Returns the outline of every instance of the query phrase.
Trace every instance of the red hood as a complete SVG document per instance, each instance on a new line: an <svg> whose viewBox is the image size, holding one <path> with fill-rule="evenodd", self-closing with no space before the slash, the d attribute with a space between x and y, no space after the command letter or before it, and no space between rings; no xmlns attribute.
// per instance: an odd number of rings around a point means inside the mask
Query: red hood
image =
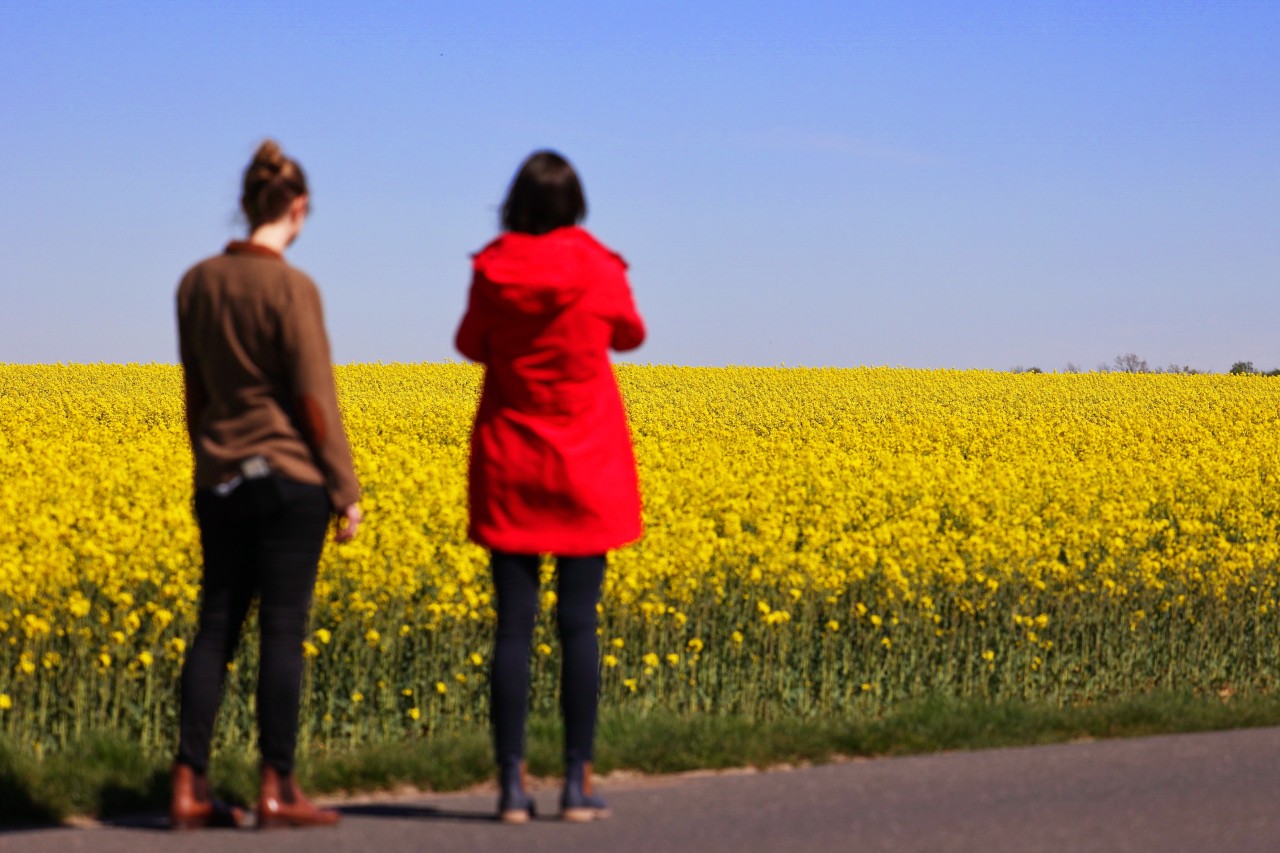
<svg viewBox="0 0 1280 853"><path fill-rule="evenodd" d="M611 261L626 266L621 257L607 249L583 229L575 226L557 229L541 236L506 231L473 257L473 268L478 274L477 287L482 289L484 298L497 308L517 314L536 315L555 312L574 302L590 287L599 264Z"/></svg>

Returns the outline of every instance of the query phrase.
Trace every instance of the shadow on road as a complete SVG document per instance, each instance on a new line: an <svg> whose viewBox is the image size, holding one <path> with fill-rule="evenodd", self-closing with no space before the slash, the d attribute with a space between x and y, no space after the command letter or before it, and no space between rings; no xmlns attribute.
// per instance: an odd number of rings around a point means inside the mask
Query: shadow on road
<svg viewBox="0 0 1280 853"><path fill-rule="evenodd" d="M338 806L337 810L347 817L355 817L470 822L492 822L497 819L492 811L465 811L445 809L421 805L395 804L361 804ZM168 815L162 812L140 812L131 814L113 816L102 820L101 824L106 827L148 831L170 831ZM249 815L244 828L250 829L254 827L254 817ZM15 830L20 829L28 830L41 827L11 827ZM11 828L3 827L0 832Z"/></svg>
<svg viewBox="0 0 1280 853"><path fill-rule="evenodd" d="M63 828L60 824L42 823L19 824L11 823L0 825L0 838L8 834L25 833L23 834L43 831L59 830Z"/></svg>
<svg viewBox="0 0 1280 853"><path fill-rule="evenodd" d="M108 827L141 830L163 831L168 832L170 828L168 814L161 812L145 812L113 816L102 819L101 824Z"/></svg>
<svg viewBox="0 0 1280 853"><path fill-rule="evenodd" d="M492 810L482 812L442 809L430 806L399 804L365 804L338 807L338 811L345 815L378 818L416 819L473 822L496 822L496 817Z"/></svg>

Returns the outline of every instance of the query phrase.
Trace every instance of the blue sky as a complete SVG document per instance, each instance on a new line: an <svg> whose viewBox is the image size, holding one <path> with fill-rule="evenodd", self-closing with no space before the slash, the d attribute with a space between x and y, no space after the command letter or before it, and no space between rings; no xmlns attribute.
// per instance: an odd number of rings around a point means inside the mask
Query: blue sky
<svg viewBox="0 0 1280 853"><path fill-rule="evenodd" d="M497 209L514 169L532 149L555 147L576 163L587 189L590 230L625 256L651 338L631 361L684 364L791 364L985 368L1095 366L1125 352L1220 372L1242 359L1268 369L1280 363L1280 2L936 2L420 3L74 2L11 0L0 4L0 269L0 362L175 360L172 293L183 270L244 231L236 217L239 174L260 138L273 135L310 173L315 213L289 258L320 283L337 361L435 361L457 357L450 346L469 277L468 256L495 234Z"/></svg>

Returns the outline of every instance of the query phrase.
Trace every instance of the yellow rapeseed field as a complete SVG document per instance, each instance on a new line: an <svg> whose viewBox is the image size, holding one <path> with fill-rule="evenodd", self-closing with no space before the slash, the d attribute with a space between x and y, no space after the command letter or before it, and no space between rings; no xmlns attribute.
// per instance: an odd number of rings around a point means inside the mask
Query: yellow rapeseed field
<svg viewBox="0 0 1280 853"><path fill-rule="evenodd" d="M601 631L605 705L751 715L872 713L904 698L933 694L1071 702L1153 688L1259 690L1275 688L1280 660L1277 579L1280 543L1280 380L1256 377L1097 374L1037 375L894 369L695 368L626 365L619 369L641 468L647 530L644 540L611 556ZM200 572L178 369L170 365L0 365L0 732L39 747L104 727L164 746L174 736L177 671L194 630ZM337 369L340 397L366 495L367 526L354 544L327 547L316 592L303 723L303 742L322 744L409 735L485 719L492 612L484 551L465 541L465 461L481 368L464 364L344 366ZM242 650L222 717L222 742L251 738L253 642ZM556 655L553 625L545 618L535 641L535 706L554 708Z"/></svg>

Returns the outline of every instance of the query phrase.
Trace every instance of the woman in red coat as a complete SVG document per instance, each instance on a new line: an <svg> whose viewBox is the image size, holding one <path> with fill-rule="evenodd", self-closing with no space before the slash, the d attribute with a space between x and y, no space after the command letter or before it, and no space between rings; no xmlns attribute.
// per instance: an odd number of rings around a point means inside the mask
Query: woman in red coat
<svg viewBox="0 0 1280 853"><path fill-rule="evenodd" d="M500 818L508 822L525 822L533 811L523 783L524 728L541 554L554 554L557 562L557 623L563 654L561 695L565 726L566 779L561 802L562 817L578 822L608 815L590 780L599 680L596 616L607 551L639 538L641 530L638 478L623 404L607 352L640 346L645 334L626 279L625 262L579 226L587 210L580 182L569 162L555 152L539 151L526 160L513 180L502 210L503 233L475 256L468 308L457 333L456 346L466 356L485 365L486 372L472 437L469 474L470 538L490 550L498 617L491 681L491 712L501 784Z"/></svg>

